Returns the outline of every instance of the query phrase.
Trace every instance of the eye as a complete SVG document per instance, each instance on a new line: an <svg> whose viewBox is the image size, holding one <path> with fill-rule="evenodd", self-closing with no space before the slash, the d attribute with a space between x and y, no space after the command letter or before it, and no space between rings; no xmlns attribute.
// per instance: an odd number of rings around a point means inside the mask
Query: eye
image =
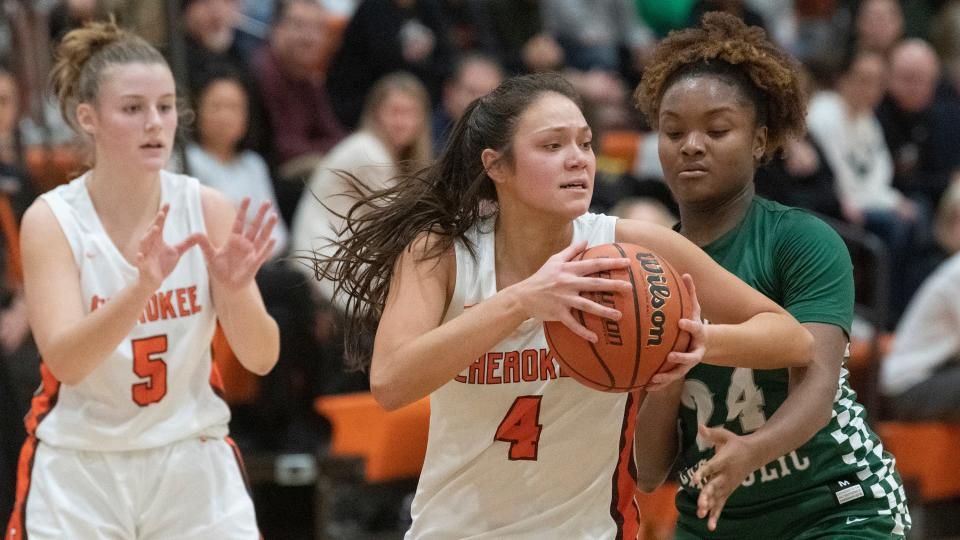
<svg viewBox="0 0 960 540"><path fill-rule="evenodd" d="M586 150L588 150L592 149L592 140L588 140L581 143L581 147Z"/></svg>
<svg viewBox="0 0 960 540"><path fill-rule="evenodd" d="M560 149L562 145L554 142L555 143L549 143L543 146L547 149L550 150L556 150Z"/></svg>
<svg viewBox="0 0 960 540"><path fill-rule="evenodd" d="M708 131L708 135L713 138L720 138L727 134L730 130L728 129L717 129L715 130L710 130Z"/></svg>
<svg viewBox="0 0 960 540"><path fill-rule="evenodd" d="M669 140L675 141L679 140L682 136L682 133L678 131L665 131L664 134Z"/></svg>
<svg viewBox="0 0 960 540"><path fill-rule="evenodd" d="M127 105L123 107L123 111L126 113L134 113L139 111L140 109L140 105Z"/></svg>
<svg viewBox="0 0 960 540"><path fill-rule="evenodd" d="M169 112L173 110L173 106L168 104L162 104L157 107L159 111L164 113Z"/></svg>

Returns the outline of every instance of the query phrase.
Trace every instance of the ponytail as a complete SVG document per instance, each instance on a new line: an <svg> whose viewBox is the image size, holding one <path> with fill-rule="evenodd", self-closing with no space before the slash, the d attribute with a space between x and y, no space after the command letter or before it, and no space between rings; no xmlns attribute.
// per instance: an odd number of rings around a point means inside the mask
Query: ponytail
<svg viewBox="0 0 960 540"><path fill-rule="evenodd" d="M111 65L139 62L150 64L159 63L167 66L166 60L155 48L142 38L119 27L113 19L107 22L93 22L67 33L61 41L56 51L56 61L50 76L52 88L58 99L61 115L70 126L79 132L75 114L76 106L81 103L91 103L96 100L103 71Z"/></svg>

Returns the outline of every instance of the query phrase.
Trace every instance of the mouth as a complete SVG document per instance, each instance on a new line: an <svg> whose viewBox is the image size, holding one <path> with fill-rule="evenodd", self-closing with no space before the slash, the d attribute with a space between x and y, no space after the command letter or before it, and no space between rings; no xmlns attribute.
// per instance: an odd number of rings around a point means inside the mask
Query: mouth
<svg viewBox="0 0 960 540"><path fill-rule="evenodd" d="M140 146L140 148L145 149L160 149L165 148L163 144L159 142L149 142Z"/></svg>
<svg viewBox="0 0 960 540"><path fill-rule="evenodd" d="M586 190L588 186L586 181L576 181L562 184L561 183L560 188L563 189Z"/></svg>
<svg viewBox="0 0 960 540"><path fill-rule="evenodd" d="M678 178L691 179L701 178L705 176L709 173L708 169L701 167L687 167L678 172Z"/></svg>

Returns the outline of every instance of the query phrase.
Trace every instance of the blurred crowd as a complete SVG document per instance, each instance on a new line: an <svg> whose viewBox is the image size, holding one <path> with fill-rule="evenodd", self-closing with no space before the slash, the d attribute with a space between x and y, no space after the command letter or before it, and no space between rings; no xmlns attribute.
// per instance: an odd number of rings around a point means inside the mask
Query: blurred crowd
<svg viewBox="0 0 960 540"><path fill-rule="evenodd" d="M512 74L560 70L583 95L599 159L595 211L674 224L676 209L661 178L656 139L632 105L632 94L654 44L670 31L695 23L705 11L726 10L761 28L802 63L809 89L808 134L759 171L757 190L768 198L811 210L880 239L896 278L889 288L889 311L882 325L892 331L923 281L960 247L960 0L327 0L175 0L152 2L125 0L0 1L0 323L0 463L6 478L22 438L20 421L37 382L37 354L30 337L17 269L16 222L35 196L81 172L88 155L54 111L45 84L53 42L84 21L114 16L167 53L180 89L182 143L171 168L191 174L236 200L272 201L281 214L274 257L258 277L267 306L281 328L281 361L270 375L254 383L255 390L234 399L234 435L246 450L310 449L320 443L326 427L311 407L316 396L366 389L365 375L341 370L341 298L334 298L332 284L315 280L308 256L312 250L329 250L358 191L386 186L398 176L424 166L442 149L450 129L469 103ZM0 516L10 506L0 493ZM887 382L898 393L911 386ZM360 186L338 170L363 180Z"/></svg>

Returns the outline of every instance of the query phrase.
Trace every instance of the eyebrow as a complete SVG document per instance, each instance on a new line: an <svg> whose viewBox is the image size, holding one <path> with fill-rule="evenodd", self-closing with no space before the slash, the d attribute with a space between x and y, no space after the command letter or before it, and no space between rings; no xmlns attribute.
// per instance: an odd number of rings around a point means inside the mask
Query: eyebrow
<svg viewBox="0 0 960 540"><path fill-rule="evenodd" d="M137 94L126 94L119 97L126 99L124 98L132 98L137 99L144 98L145 96ZM167 93L160 96L158 97L162 99L170 97L175 97L175 93Z"/></svg>
<svg viewBox="0 0 960 540"><path fill-rule="evenodd" d="M557 126L553 127L549 127L540 129L535 131L536 134L554 132L561 132L566 131L570 128L562 126ZM579 128L573 128L579 132L592 132L592 129L588 126L583 126Z"/></svg>
<svg viewBox="0 0 960 540"><path fill-rule="evenodd" d="M714 115L725 112L734 113L736 112L733 107L724 105L710 109L705 113L708 115ZM660 114L667 116L673 116L677 117L681 115L676 112L672 111L668 109L664 110L662 109Z"/></svg>

